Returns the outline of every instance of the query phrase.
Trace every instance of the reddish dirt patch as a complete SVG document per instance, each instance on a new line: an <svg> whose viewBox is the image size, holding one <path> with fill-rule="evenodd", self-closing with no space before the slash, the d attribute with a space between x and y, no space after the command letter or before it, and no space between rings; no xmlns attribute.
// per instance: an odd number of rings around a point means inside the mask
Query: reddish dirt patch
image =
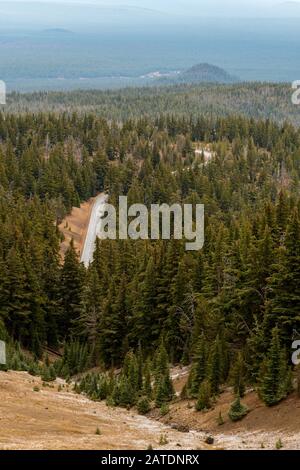
<svg viewBox="0 0 300 470"><path fill-rule="evenodd" d="M63 259L72 239L73 239L75 248L80 256L83 248L86 235L89 223L91 212L94 202L94 198L92 198L87 201L81 204L80 208L74 207L71 212L62 222L59 226L59 230L64 234L64 240L61 244L60 251L61 258Z"/></svg>

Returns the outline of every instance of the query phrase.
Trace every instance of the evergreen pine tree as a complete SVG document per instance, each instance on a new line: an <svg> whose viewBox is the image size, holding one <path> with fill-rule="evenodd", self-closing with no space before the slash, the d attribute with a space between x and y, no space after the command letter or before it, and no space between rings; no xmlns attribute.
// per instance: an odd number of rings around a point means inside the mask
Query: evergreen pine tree
<svg viewBox="0 0 300 470"><path fill-rule="evenodd" d="M143 394L149 398L150 400L152 397L152 392L151 373L150 363L149 358L146 362L144 370L143 389Z"/></svg>
<svg viewBox="0 0 300 470"><path fill-rule="evenodd" d="M199 339L197 344L189 378L188 382L189 386L188 387L188 391L193 397L197 397L199 392L199 387L203 380L205 379L207 370L207 351L205 338L203 333Z"/></svg>
<svg viewBox="0 0 300 470"><path fill-rule="evenodd" d="M279 331L278 327L275 327L272 332L272 340L265 360L261 368L259 392L261 398L269 407L278 403L286 396L289 391L289 372L286 360L286 356L281 344L279 336Z"/></svg>
<svg viewBox="0 0 300 470"><path fill-rule="evenodd" d="M77 320L81 312L82 294L84 275L83 267L79 263L78 257L72 240L69 248L66 253L61 275L61 286L60 293L61 297L62 315L59 322L60 329L65 332L67 337L69 333L74 321Z"/></svg>
<svg viewBox="0 0 300 470"><path fill-rule="evenodd" d="M211 347L209 358L209 366L208 375L211 386L211 391L213 395L217 395L219 392L219 388L222 382L223 370L223 358L222 356L221 343L218 335Z"/></svg>
<svg viewBox="0 0 300 470"><path fill-rule="evenodd" d="M155 398L156 404L159 408L163 403L170 401L174 396L174 390L172 382L170 375L168 354L162 341L158 352L155 367Z"/></svg>
<svg viewBox="0 0 300 470"><path fill-rule="evenodd" d="M235 422L240 420L247 415L248 411L249 411L247 406L243 405L240 400L240 396L238 394L235 400L231 405L228 415L231 420L231 421Z"/></svg>
<svg viewBox="0 0 300 470"><path fill-rule="evenodd" d="M231 374L231 378L234 389L234 391L235 395L239 395L240 397L244 397L245 393L245 367L243 357L241 353L242 352L239 352L232 368Z"/></svg>
<svg viewBox="0 0 300 470"><path fill-rule="evenodd" d="M211 385L209 381L208 380L204 380L200 385L198 394L198 398L195 407L197 411L200 411L211 408L211 402L212 394Z"/></svg>
<svg viewBox="0 0 300 470"><path fill-rule="evenodd" d="M285 238L284 246L279 251L279 263L276 267L276 271L273 275L270 280L269 288L272 294L269 304L267 306L267 312L265 322L265 328L266 340L269 331L277 324L281 325L282 335L286 346L289 347L290 340L292 336L293 330L300 330L300 316L299 312L300 302L300 224L298 211L295 209L289 221Z"/></svg>

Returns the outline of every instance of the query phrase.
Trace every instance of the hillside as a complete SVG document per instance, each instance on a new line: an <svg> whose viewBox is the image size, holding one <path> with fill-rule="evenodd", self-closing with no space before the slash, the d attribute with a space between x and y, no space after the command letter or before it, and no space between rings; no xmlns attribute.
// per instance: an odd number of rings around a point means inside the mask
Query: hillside
<svg viewBox="0 0 300 470"><path fill-rule="evenodd" d="M65 254L70 244L71 240L73 240L74 246L80 256L82 250L89 222L90 215L93 204L94 198L92 198L87 201L82 203L79 207L73 207L71 211L64 219L61 223L58 228L63 235L63 241L60 245L60 255L61 259L64 259Z"/></svg>
<svg viewBox="0 0 300 470"><path fill-rule="evenodd" d="M84 396L76 394L72 391L72 385L67 385L64 380L59 379L49 384L43 384L40 378L30 376L25 372L11 372L5 373L0 371L0 391L1 395L0 408L1 425L0 430L0 450L26 449L31 450L68 450L145 449L151 444L153 448L162 450L173 449L185 450L190 449L275 449L276 442L281 439L285 450L290 449L299 449L300 436L299 432L300 408L299 401L293 396L274 408L268 409L261 403L253 392L248 393L245 401L252 411L241 423L230 423L227 417L228 409L232 400L232 394L229 390L222 394L216 406L208 412L196 413L190 401L178 401L171 405L169 413L162 418L152 413L147 417L138 415L135 410L128 411L120 408L110 408L103 402L92 401ZM185 379L175 379L174 384L179 391L182 387ZM224 426L218 426L217 420L220 411L225 420ZM213 436L215 444L209 445L204 442L208 436ZM162 435L166 436L168 443L164 445L158 444ZM174 368L174 374L181 374L180 370ZM102 434L95 434L98 427Z"/></svg>
<svg viewBox="0 0 300 470"><path fill-rule="evenodd" d="M234 394L231 387L226 386L211 409L199 412L194 409L195 400L187 399L182 399L171 405L168 415L157 419L166 424L173 422L179 423L183 427L208 433L214 437L216 446L221 446L227 450L242 449L263 449L270 450L275 449L277 441L281 440L285 449L300 449L300 432L299 428L300 416L300 402L296 392L274 407L266 407L253 389L249 388L242 401L250 411L244 419L234 423L228 418L228 411L234 399ZM185 370L176 369L174 381L174 386L179 394L187 381L187 374ZM220 425L219 418L221 414L224 423ZM156 412L151 415L158 417Z"/></svg>
<svg viewBox="0 0 300 470"><path fill-rule="evenodd" d="M288 445L297 439L297 412L282 411L277 421L275 416L290 403L298 409L299 399L295 394L300 385L300 377L292 361L292 343L295 331L299 331L300 279L299 163L300 131L287 123L279 125L269 120L253 120L234 115L229 117L182 116L178 114L118 122L107 120L95 113L42 113L0 114L0 195L1 247L0 306L0 339L7 342L8 370L27 371L51 384L57 378L67 381L80 377L75 390L98 402L104 416L105 402L114 407L169 418L172 425L181 421L181 406L191 428L203 429L205 417L211 417L207 429L220 437L216 444L226 445L221 433L238 431L265 432L264 420L277 423L265 445L274 446L275 438ZM61 263L60 255L61 234L57 226L68 213L74 218L72 225L64 222L65 235L80 242L88 217L78 218L81 203L107 190L111 204L117 207L120 195L127 195L129 204L143 201L147 204L205 204L205 249L187 252L184 239L118 239L99 240L96 244L92 263L86 267L79 261L75 246L70 244ZM231 388L249 404L250 412L236 400L234 416L243 421L237 426L225 421L221 432L216 429L214 412L224 399L224 420L233 399ZM175 365L187 366L188 378L180 403L174 392L172 380ZM15 404L10 419L23 434L24 418ZM54 363L50 364L46 352L50 349L60 353ZM34 414L29 416L29 422L44 430L43 421L34 421ZM250 389L258 390L261 402L252 393ZM26 396L19 391L23 406ZM23 350L31 353L29 358L24 357ZM194 412L195 400L199 413Z"/></svg>
<svg viewBox="0 0 300 470"><path fill-rule="evenodd" d="M182 433L168 426L137 414L136 412L110 408L103 403L95 402L72 392L72 386L68 386L63 380L58 380L44 387L40 379L31 376L24 372L11 372L5 373L0 371L0 391L1 395L0 408L0 450L24 449L29 450L92 450L114 450L137 449L146 450L150 444L156 449L206 449L210 447L204 443L205 433ZM166 435L169 443L163 446L159 443L161 435ZM101 435L95 434L98 427Z"/></svg>
<svg viewBox="0 0 300 470"><path fill-rule="evenodd" d="M183 83L187 84L208 83L221 83L219 84L232 83L237 82L237 78L234 77L229 74L223 69L217 66L206 63L200 63L180 73L173 79L173 83Z"/></svg>
<svg viewBox="0 0 300 470"><path fill-rule="evenodd" d="M166 86L118 90L106 92L94 90L87 91L81 90L66 93L62 92L44 92L28 94L11 93L7 96L7 106L3 108L3 112L23 113L27 111L32 112L70 112L75 111L81 114L92 112L105 119L115 119L120 121L141 116L156 117L160 115L176 114L182 115L187 118L200 116L211 117L227 116L232 114L259 119L270 119L278 123L288 121L300 127L300 118L299 107L292 104L292 90L290 84L253 83L239 83L235 84L198 84Z"/></svg>

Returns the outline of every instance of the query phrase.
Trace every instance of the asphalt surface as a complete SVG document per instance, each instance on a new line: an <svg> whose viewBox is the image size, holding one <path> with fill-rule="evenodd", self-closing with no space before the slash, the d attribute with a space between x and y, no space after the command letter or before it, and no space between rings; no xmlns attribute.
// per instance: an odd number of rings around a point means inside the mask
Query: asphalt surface
<svg viewBox="0 0 300 470"><path fill-rule="evenodd" d="M81 257L81 263L82 261L87 268L93 260L93 256L95 248L95 244L97 236L99 230L99 226L101 226L101 218L104 214L104 206L107 201L108 196L102 193L96 197L94 203L91 214L87 233Z"/></svg>

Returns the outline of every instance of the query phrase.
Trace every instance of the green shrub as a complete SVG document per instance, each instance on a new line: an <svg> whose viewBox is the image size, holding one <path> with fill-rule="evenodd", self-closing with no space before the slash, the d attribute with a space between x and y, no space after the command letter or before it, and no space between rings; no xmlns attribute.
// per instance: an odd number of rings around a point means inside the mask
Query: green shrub
<svg viewBox="0 0 300 470"><path fill-rule="evenodd" d="M106 405L109 407L115 407L116 405L112 396L113 395L109 395L106 400Z"/></svg>
<svg viewBox="0 0 300 470"><path fill-rule="evenodd" d="M170 409L169 408L168 404L164 403L160 408L160 412L161 416L164 416L168 414Z"/></svg>
<svg viewBox="0 0 300 470"><path fill-rule="evenodd" d="M161 434L159 441L159 445L162 446L167 445L169 441L168 440L166 435L165 434Z"/></svg>
<svg viewBox="0 0 300 470"><path fill-rule="evenodd" d="M39 375L40 371L40 369L37 363L36 363L32 361L29 366L28 369L28 373L33 376L35 376Z"/></svg>
<svg viewBox="0 0 300 470"><path fill-rule="evenodd" d="M41 378L44 382L51 382L55 380L56 378L55 370L54 370L53 366L48 367L46 366L45 366L42 371Z"/></svg>
<svg viewBox="0 0 300 470"><path fill-rule="evenodd" d="M224 424L224 421L221 411L220 411L218 416L217 423L220 427L221 426Z"/></svg>
<svg viewBox="0 0 300 470"><path fill-rule="evenodd" d="M229 418L234 422L238 421L242 419L246 416L249 411L248 407L242 404L238 395L236 399L232 404L228 414Z"/></svg>
<svg viewBox="0 0 300 470"><path fill-rule="evenodd" d="M148 413L149 412L151 408L149 399L146 397L141 397L138 401L137 403L137 407L138 413L143 415Z"/></svg>
<svg viewBox="0 0 300 470"><path fill-rule="evenodd" d="M209 381L206 380L201 383L199 390L198 400L197 401L195 407L197 411L200 411L211 408L211 386Z"/></svg>
<svg viewBox="0 0 300 470"><path fill-rule="evenodd" d="M279 439L276 443L276 449L279 450L283 448L283 444L281 439Z"/></svg>

